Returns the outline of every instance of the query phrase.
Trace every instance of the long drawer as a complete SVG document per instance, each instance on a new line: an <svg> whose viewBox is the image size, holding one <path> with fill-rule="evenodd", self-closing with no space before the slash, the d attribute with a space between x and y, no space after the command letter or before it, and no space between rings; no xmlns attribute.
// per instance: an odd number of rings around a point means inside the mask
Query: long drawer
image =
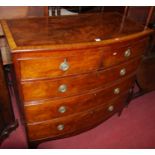
<svg viewBox="0 0 155 155"><path fill-rule="evenodd" d="M38 123L27 124L28 134L30 141L47 138L55 138L61 136L68 136L73 133L78 133L85 130L89 129L97 125L112 115L116 112L120 110L124 107L124 103L126 99L127 95L126 94L122 96L121 96L113 101L112 101L105 105L101 105L97 107L84 112L79 113L65 117L60 118Z"/></svg>
<svg viewBox="0 0 155 155"><path fill-rule="evenodd" d="M135 78L134 76L129 77L129 78L115 82L110 86L106 87L108 88L101 89L85 94L77 96L64 98L63 99L49 100L38 101L27 103L24 108L25 109L25 113L26 121L30 123L35 122L43 121L65 116L75 113L90 109L90 108L95 107L102 104L107 104L107 102L113 99L126 92L129 92L131 87L133 86L133 82Z"/></svg>
<svg viewBox="0 0 155 155"><path fill-rule="evenodd" d="M52 51L50 52L35 52L35 54L31 54L24 56L24 53L21 58L20 56L17 58L20 69L20 78L22 81L25 80L35 79L52 78L70 75L72 75L89 72L93 70L97 70L102 69L118 64L143 53L147 42L146 38L145 40L138 41L135 43L127 44L127 43L121 47L117 46L117 44L111 47L110 46L95 48L89 49L85 49L70 51L60 51L56 53Z"/></svg>
<svg viewBox="0 0 155 155"><path fill-rule="evenodd" d="M43 99L47 99L57 97L64 97L76 95L81 94L85 92L87 92L93 89L101 88L105 87L108 83L118 80L120 78L125 77L135 72L140 61L140 60L139 56L138 58L130 60L130 61L125 63L106 70L103 70L81 75L75 76L70 76L62 78L48 80L34 81L21 82L21 86L22 88L24 101L31 101ZM123 72L125 74L120 74Z"/></svg>

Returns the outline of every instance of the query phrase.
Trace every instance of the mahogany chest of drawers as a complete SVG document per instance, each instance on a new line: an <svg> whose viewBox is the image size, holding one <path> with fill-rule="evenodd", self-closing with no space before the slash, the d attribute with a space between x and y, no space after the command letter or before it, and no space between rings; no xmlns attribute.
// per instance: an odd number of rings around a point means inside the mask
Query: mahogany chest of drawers
<svg viewBox="0 0 155 155"><path fill-rule="evenodd" d="M144 30L144 27L128 19L123 20L122 16L117 13L99 13L97 14L90 14L71 16L49 17L23 19L5 20L2 21L2 26L9 45L16 77L16 82L20 101L19 106L22 113L28 140L30 145L37 144L45 140L52 139L62 138L77 134L92 128L99 124L117 112L120 113L127 103L131 94L135 79L136 71L147 46L149 35L153 31L149 29Z"/></svg>

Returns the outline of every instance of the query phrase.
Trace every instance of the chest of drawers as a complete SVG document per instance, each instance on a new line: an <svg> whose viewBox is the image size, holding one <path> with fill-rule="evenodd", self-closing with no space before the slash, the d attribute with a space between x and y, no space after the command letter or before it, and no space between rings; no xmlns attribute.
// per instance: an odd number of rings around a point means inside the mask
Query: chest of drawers
<svg viewBox="0 0 155 155"><path fill-rule="evenodd" d="M19 105L23 118L27 135L28 141L30 145L37 144L45 140L62 138L77 134L92 128L104 121L114 114L121 112L127 103L132 91L135 79L136 71L141 61L141 58L147 47L149 36L153 31L149 29L143 30L144 27L128 19L122 21L122 16L117 13L100 13L96 14L89 14L72 16L54 17L48 17L24 19L2 20L2 26L11 51L11 55L14 67L18 92L20 101Z"/></svg>

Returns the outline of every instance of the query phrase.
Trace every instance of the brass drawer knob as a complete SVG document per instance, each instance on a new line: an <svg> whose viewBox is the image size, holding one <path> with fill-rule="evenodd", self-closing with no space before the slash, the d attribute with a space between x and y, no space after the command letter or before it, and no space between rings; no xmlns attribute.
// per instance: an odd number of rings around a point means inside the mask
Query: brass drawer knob
<svg viewBox="0 0 155 155"><path fill-rule="evenodd" d="M126 69L124 68L120 70L120 75L123 76L126 74Z"/></svg>
<svg viewBox="0 0 155 155"><path fill-rule="evenodd" d="M64 129L64 125L63 124L59 124L57 127L57 130L62 131Z"/></svg>
<svg viewBox="0 0 155 155"><path fill-rule="evenodd" d="M115 88L114 90L114 94L119 94L120 93L120 89L119 88Z"/></svg>
<svg viewBox="0 0 155 155"><path fill-rule="evenodd" d="M124 53L124 55L126 58L130 57L131 53L131 49L127 49Z"/></svg>
<svg viewBox="0 0 155 155"><path fill-rule="evenodd" d="M62 93L66 92L67 90L67 85L63 84L59 86L58 91Z"/></svg>
<svg viewBox="0 0 155 155"><path fill-rule="evenodd" d="M64 106L60 106L58 110L60 113L65 113L66 111L66 107Z"/></svg>
<svg viewBox="0 0 155 155"><path fill-rule="evenodd" d="M112 105L108 107L108 111L110 111L110 112L114 110L114 106Z"/></svg>
<svg viewBox="0 0 155 155"><path fill-rule="evenodd" d="M69 65L66 59L63 60L65 61L61 63L59 67L61 69L59 70L66 71L69 69Z"/></svg>

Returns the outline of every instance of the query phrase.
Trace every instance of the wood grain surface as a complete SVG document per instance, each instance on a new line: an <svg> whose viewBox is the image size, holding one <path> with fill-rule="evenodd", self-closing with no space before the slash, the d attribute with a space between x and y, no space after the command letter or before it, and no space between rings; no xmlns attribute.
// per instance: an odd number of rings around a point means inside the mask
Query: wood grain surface
<svg viewBox="0 0 155 155"><path fill-rule="evenodd" d="M30 102L25 105L25 113L27 122L30 122L28 123L43 121L64 116L82 111L95 107L99 105L104 104L106 105L109 101L127 92L130 92L130 88L131 90L133 86L133 81L135 80L135 76L131 76L122 80L117 81L112 84L111 85L101 89L93 90L88 93L70 97L66 98L51 100L53 99ZM63 106L67 110L63 113L62 114L59 110L59 108ZM115 94L114 91L117 88L121 89L119 94Z"/></svg>
<svg viewBox="0 0 155 155"><path fill-rule="evenodd" d="M47 138L53 138L59 136L63 136L67 134L69 137L70 133L74 132L78 133L84 130L84 129L87 130L93 126L97 124L98 124L114 114L115 113L119 111L124 105L125 99L126 101L127 93L126 95L119 97L116 99L110 102L105 105L101 105L95 108L90 109L84 112L77 113L72 115L61 118L51 120L37 123L29 124L28 125L28 134L30 141L35 140ZM64 129L60 131L57 128L58 124L59 125L62 124L64 125ZM114 106L114 110L113 111L109 111L108 108L110 105Z"/></svg>
<svg viewBox="0 0 155 155"><path fill-rule="evenodd" d="M127 78L128 75L135 74L135 72L139 64L141 59L138 57L120 65L107 69L108 70L93 71L87 74L78 75L72 76L68 76L60 78L53 79L47 80L40 80L34 81L36 80L23 82L21 84L23 96L23 98L25 102L38 100L45 99L59 98L64 97L76 95L85 93L94 89L103 88L107 86L110 83L119 79L123 78ZM67 90L64 92L60 92L59 89L62 85L65 85ZM121 74L120 76L120 72L122 69L126 69L126 74L122 76Z"/></svg>
<svg viewBox="0 0 155 155"><path fill-rule="evenodd" d="M106 44L113 42L119 42L138 37L146 36L151 33L152 33L152 29L147 29L143 32L143 26L133 21L127 19L124 21L122 21L122 16L118 13L113 13L109 12L107 13L85 14L69 16L49 17L27 19L13 20L2 21L2 26L8 39L9 44L13 52L18 52L21 50L32 51L32 49L43 49L41 48L48 49L61 49L79 48L79 46L86 47L90 46L94 46ZM95 40L99 38L99 42Z"/></svg>

